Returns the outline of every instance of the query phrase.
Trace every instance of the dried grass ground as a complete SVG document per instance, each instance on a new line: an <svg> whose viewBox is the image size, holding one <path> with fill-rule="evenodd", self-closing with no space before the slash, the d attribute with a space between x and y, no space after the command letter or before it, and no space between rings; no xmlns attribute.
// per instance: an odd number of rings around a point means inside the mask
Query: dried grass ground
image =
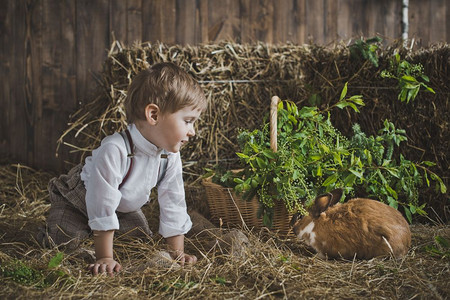
<svg viewBox="0 0 450 300"><path fill-rule="evenodd" d="M448 251L435 242L436 235L450 241L450 228L447 224L430 226L417 224L412 226L413 244L407 256L402 261L388 258L378 258L367 261L328 261L317 258L303 243L291 238L282 238L265 230L254 232L244 231L244 235L239 235L237 231L225 229L203 229L197 226L186 242L187 250L199 256L199 261L194 267L157 267L151 263L154 252L165 247L163 241L157 237L151 241L130 241L119 237L115 244L116 254L125 270L113 278L102 276L92 277L85 269L92 259L92 241L86 241L77 251L64 253L63 261L54 269L48 269L48 262L57 255L58 249L43 249L33 238L39 226L43 225L46 213L49 207L46 186L51 174L16 165L2 165L0 169L0 271L0 299L72 299L124 298L143 299L268 299L275 298L298 299L355 299L359 298L382 299L448 299L450 290L449 281L450 273L448 256L434 255L427 249L432 248L439 251ZM157 232L157 218L155 205L148 205L146 211L153 231ZM23 267L14 280L8 272L14 265ZM19 282L20 274L23 282Z"/></svg>

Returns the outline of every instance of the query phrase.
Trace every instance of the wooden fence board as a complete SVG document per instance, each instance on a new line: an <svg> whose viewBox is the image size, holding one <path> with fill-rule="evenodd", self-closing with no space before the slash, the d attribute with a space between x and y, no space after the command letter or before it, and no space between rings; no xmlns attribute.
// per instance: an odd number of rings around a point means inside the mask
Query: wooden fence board
<svg viewBox="0 0 450 300"><path fill-rule="evenodd" d="M285 17L293 14L294 6L294 1L288 0L280 0L274 2L274 19L273 23L274 41L276 43L282 43L288 41L293 41L295 37L294 35L295 21L294 17Z"/></svg>
<svg viewBox="0 0 450 300"><path fill-rule="evenodd" d="M382 35L387 39L397 38L401 38L401 1L383 0L380 6L381 12L380 10L380 15L386 14L386 18L381 20L380 25L384 23L386 25L378 27ZM387 23L390 26L386 26Z"/></svg>
<svg viewBox="0 0 450 300"><path fill-rule="evenodd" d="M414 38L418 41L419 45L425 45L429 43L429 39L430 31L435 29L429 27L431 23L431 20L429 20L430 12L430 1L411 0L409 8L410 21L409 36L410 38Z"/></svg>
<svg viewBox="0 0 450 300"><path fill-rule="evenodd" d="M445 42L449 42L450 40L450 3L446 2L444 2L444 8L446 12L446 15L444 27L446 31L446 35L444 40Z"/></svg>
<svg viewBox="0 0 450 300"><path fill-rule="evenodd" d="M176 0L165 0L162 2L161 21L161 39L158 41L164 42L170 44L176 44L176 28L175 24L176 12Z"/></svg>
<svg viewBox="0 0 450 300"><path fill-rule="evenodd" d="M76 44L84 46L76 48L77 66L76 72L77 76L77 83L78 99L85 102L89 97L91 90L95 85L95 80L92 75L100 70L101 63L106 59L106 50L109 46L110 42L109 38L110 34L109 29L105 20L108 20L109 2L106 0L99 0L95 1L87 0L78 0L76 12L77 23L76 30Z"/></svg>
<svg viewBox="0 0 450 300"><path fill-rule="evenodd" d="M320 0L316 1L307 1L306 8L307 12L313 11L317 13L307 13L307 34L311 41L315 43L322 44L325 42L325 13L326 13L324 4L325 0Z"/></svg>
<svg viewBox="0 0 450 300"><path fill-rule="evenodd" d="M295 32L293 42L298 42L296 43L303 44L307 42L307 41L305 37L306 35L306 18L307 14L306 9L306 0L296 0L295 2L294 0L293 15L294 13L293 19L295 20L294 25L295 23Z"/></svg>
<svg viewBox="0 0 450 300"><path fill-rule="evenodd" d="M20 139L16 137L28 137L31 132L31 121L27 113L28 103L29 100L26 93L26 82L27 78L26 69L26 55L25 48L29 39L26 34L26 16L31 3L22 1L14 1L12 9L13 17L11 20L12 32L12 39L7 43L11 43L12 49L11 57L9 59L11 63L9 75L11 82L9 97L10 111L9 127L6 129L9 134L9 142L11 146L11 154L19 156L20 161L33 161L32 156L32 139Z"/></svg>
<svg viewBox="0 0 450 300"><path fill-rule="evenodd" d="M80 102L89 101L93 88L97 85L95 76L100 71L113 37L129 46L136 41L163 42L169 44L195 44L230 39L243 43L260 41L272 43L284 43L288 41L299 44L308 43L311 36L319 45L361 36L370 37L380 33L385 39L397 39L401 37L401 0L165 0L0 0L0 40L1 78L0 105L3 116L0 120L0 154L28 164L32 166L57 169L63 165L62 160L69 159L68 149L61 149L61 160L54 159L57 138L67 126L67 118ZM409 0L410 36L420 40L422 47L434 42L448 42L450 38L449 22L450 6L447 0Z"/></svg>
<svg viewBox="0 0 450 300"><path fill-rule="evenodd" d="M142 41L142 27L143 21L142 23L143 18L142 11L142 0L127 0L127 24L126 22L127 28L127 44L131 44L136 41Z"/></svg>
<svg viewBox="0 0 450 300"><path fill-rule="evenodd" d="M352 23L353 13L351 5L349 5L348 1L342 0L337 0L338 3L337 6L338 13L337 18L337 31L338 39L348 39L350 36L350 34L357 34L351 30L353 30L353 29L351 25Z"/></svg>
<svg viewBox="0 0 450 300"><path fill-rule="evenodd" d="M325 43L329 43L338 40L338 14L339 12L337 8L338 8L338 4L336 0L328 0L325 2L326 6L326 14L325 39Z"/></svg>
<svg viewBox="0 0 450 300"><path fill-rule="evenodd" d="M175 21L175 25L176 43L183 44L195 44L195 31L196 27L195 24L196 2L195 0L176 0L176 18L172 21Z"/></svg>
<svg viewBox="0 0 450 300"><path fill-rule="evenodd" d="M154 1L144 1L142 4L143 13L142 24L142 37L143 41L162 41L162 2L165 0L156 0Z"/></svg>
<svg viewBox="0 0 450 300"><path fill-rule="evenodd" d="M241 24L240 19L241 16L240 11L240 6L236 5L237 0L226 0L222 1L208 1L208 13L207 18L209 26L208 33L208 40L214 41L215 40L233 40L240 41L242 38L242 33L240 29Z"/></svg>
<svg viewBox="0 0 450 300"><path fill-rule="evenodd" d="M0 11L0 76L1 80L0 103L1 110L0 125L0 153L3 158L11 153L12 155L12 150L11 131L15 130L11 121L12 119L12 111L16 105L11 100L11 91L14 87L12 79L13 51L13 44L16 39L13 32L13 27L14 17L18 17L14 10L16 4L11 1L1 0L0 4L2 8Z"/></svg>
<svg viewBox="0 0 450 300"><path fill-rule="evenodd" d="M127 5L128 1L120 0L110 0L109 15L109 26L111 33L112 37L117 40L121 41L125 44L129 44L129 39L127 33Z"/></svg>
<svg viewBox="0 0 450 300"><path fill-rule="evenodd" d="M429 28L436 28L436 30L431 30L429 40L432 41L441 41L441 42L445 41L446 35L446 2L438 0L430 0L430 18L429 16L430 23ZM448 0L447 3L448 6Z"/></svg>
<svg viewBox="0 0 450 300"><path fill-rule="evenodd" d="M265 41L269 43L274 43L273 21L274 3L272 0L260 0L259 6L254 7L253 12L254 12L253 16L252 23L256 28L255 35L255 39L261 41Z"/></svg>
<svg viewBox="0 0 450 300"><path fill-rule="evenodd" d="M196 28L195 32L196 32L195 42L198 43L208 41L208 1L198 1L198 3L196 7Z"/></svg>

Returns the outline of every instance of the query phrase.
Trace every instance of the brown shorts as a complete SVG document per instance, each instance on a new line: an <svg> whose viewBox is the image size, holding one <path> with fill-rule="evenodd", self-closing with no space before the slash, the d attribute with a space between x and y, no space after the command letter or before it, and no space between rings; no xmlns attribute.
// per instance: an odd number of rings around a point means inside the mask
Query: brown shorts
<svg viewBox="0 0 450 300"><path fill-rule="evenodd" d="M38 241L44 246L64 245L71 249L77 248L80 242L91 235L91 230L88 225L88 221L85 198L86 190L80 175L83 165L79 164L71 169L68 174L62 175L58 178L51 179L48 185L51 205L47 221L47 227L45 231L38 234ZM127 213L116 212L118 217L120 229L115 232L119 234L134 237L151 237L152 233L149 228L148 223L142 211L138 211Z"/></svg>

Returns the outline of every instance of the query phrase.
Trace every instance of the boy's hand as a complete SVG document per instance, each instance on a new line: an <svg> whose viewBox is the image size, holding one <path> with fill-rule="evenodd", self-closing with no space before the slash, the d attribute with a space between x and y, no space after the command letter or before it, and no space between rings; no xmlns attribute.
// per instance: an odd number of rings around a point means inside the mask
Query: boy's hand
<svg viewBox="0 0 450 300"><path fill-rule="evenodd" d="M97 260L94 264L89 265L89 269L92 274L95 275L105 273L109 276L114 276L114 272L119 272L122 268L122 266L112 258L102 258Z"/></svg>
<svg viewBox="0 0 450 300"><path fill-rule="evenodd" d="M197 258L196 256L187 254L183 252L177 251L170 251L170 253L171 257L175 260L181 265L183 266L185 263L188 264L192 265L196 263L197 262Z"/></svg>
<svg viewBox="0 0 450 300"><path fill-rule="evenodd" d="M183 266L185 263L194 265L197 261L197 257L193 255L186 254L184 251L184 235L179 235L175 236L166 238L167 243L169 247L169 252L171 256L174 260L178 261L179 264Z"/></svg>

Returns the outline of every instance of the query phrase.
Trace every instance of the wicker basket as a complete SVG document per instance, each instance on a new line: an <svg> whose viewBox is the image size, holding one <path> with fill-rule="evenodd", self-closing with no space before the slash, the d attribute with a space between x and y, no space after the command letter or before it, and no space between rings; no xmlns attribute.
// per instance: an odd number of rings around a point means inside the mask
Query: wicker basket
<svg viewBox="0 0 450 300"><path fill-rule="evenodd" d="M210 177L203 180L202 184L204 185L206 193L208 205L210 210L212 221L218 223L221 221L228 226L246 226L250 228L263 228L262 219L257 218L257 213L259 206L258 199L255 197L249 201L244 200L240 196L235 194L232 188L226 188L212 182ZM289 224L292 216L288 212L282 202L274 206L274 213L272 226L271 230L275 231L282 235L287 235L291 232ZM271 103L270 121L271 125L270 136L271 148L275 153L277 150L277 105L280 100L277 96L273 96Z"/></svg>

